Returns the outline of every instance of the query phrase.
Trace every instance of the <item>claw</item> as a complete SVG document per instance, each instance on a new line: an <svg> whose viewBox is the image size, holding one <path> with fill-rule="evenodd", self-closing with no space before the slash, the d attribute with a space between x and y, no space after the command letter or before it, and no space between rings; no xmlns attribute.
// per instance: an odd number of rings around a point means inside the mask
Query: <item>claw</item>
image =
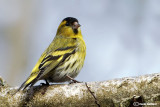
<svg viewBox="0 0 160 107"><path fill-rule="evenodd" d="M39 83L43 86L49 86L50 85L48 81L46 80L44 81L47 83Z"/></svg>

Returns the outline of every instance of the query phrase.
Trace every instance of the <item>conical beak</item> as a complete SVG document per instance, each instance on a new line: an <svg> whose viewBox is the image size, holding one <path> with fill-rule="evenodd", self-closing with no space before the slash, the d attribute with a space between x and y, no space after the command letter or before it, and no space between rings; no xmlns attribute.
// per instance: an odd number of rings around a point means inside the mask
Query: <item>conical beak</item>
<svg viewBox="0 0 160 107"><path fill-rule="evenodd" d="M73 29L77 29L81 26L78 22L74 22L73 25Z"/></svg>

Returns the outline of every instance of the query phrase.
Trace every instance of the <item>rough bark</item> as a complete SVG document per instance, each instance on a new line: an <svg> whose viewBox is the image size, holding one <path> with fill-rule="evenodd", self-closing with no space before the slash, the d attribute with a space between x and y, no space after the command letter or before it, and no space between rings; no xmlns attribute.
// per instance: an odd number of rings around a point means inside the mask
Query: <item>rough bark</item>
<svg viewBox="0 0 160 107"><path fill-rule="evenodd" d="M0 86L0 107L6 106L9 107L9 106L20 107L25 106L44 107L42 106L49 107L96 107L95 100L84 83L66 84L46 86L36 86L32 88L27 90L21 91L12 96L12 95L18 87L11 87L5 84L4 85L2 79L0 79L1 80L0 84L3 84L3 85ZM153 74L136 77L130 77L98 82L88 82L87 84L97 99L101 107L133 107L133 103L136 104L133 102L139 102L139 104L147 104L149 105L145 107L160 107L160 73L156 73L158 74Z"/></svg>

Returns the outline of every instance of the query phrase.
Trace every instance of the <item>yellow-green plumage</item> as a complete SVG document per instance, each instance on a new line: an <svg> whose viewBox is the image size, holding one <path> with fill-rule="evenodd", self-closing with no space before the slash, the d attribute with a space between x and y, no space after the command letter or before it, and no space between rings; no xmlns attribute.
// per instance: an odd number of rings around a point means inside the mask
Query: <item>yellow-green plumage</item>
<svg viewBox="0 0 160 107"><path fill-rule="evenodd" d="M32 86L33 85L39 80L46 80L50 82L62 82L69 81L69 77L68 79L67 76L74 78L77 76L83 66L86 53L86 48L85 43L82 36L81 31L79 26L80 26L77 19L70 17L66 17L61 23L58 28L57 33L54 39L49 46L43 53L36 64L27 80L24 82L18 90L19 90L24 87L25 88L30 85Z"/></svg>

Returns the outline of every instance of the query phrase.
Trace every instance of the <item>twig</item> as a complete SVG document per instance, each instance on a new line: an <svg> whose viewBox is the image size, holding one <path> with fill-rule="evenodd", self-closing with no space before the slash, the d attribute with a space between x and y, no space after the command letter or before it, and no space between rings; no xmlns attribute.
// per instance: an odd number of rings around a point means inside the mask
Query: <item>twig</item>
<svg viewBox="0 0 160 107"><path fill-rule="evenodd" d="M100 107L100 104L99 104L97 99L94 94L95 93L91 91L90 88L90 86L89 88L86 82L85 83L85 84L87 88L90 93L94 98L95 100L95 104L99 107ZM67 77L75 83L82 83L84 82L80 82L67 75Z"/></svg>
<svg viewBox="0 0 160 107"><path fill-rule="evenodd" d="M85 84L88 90L94 98L95 100L95 104L99 107L100 107L100 104L99 104L97 99L94 94L95 93L91 91L89 86L88 86L86 82L85 83Z"/></svg>

